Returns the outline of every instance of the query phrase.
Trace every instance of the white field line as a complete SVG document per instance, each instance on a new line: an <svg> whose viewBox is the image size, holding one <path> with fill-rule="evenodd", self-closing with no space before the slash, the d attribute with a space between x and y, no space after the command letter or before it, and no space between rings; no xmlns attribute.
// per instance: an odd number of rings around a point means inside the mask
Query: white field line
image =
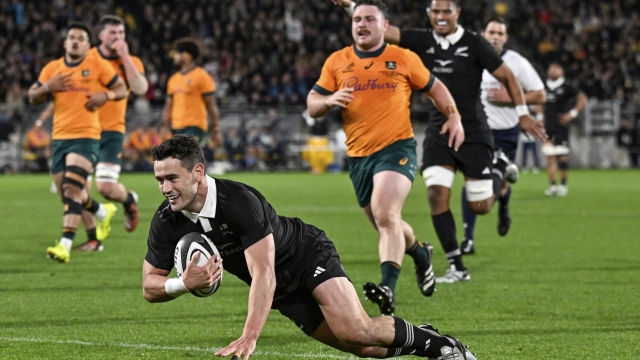
<svg viewBox="0 0 640 360"><path fill-rule="evenodd" d="M168 346L145 344L117 343L91 342L76 340L62 340L35 338L17 337L0 337L0 341L15 342L50 343L51 344L65 344L89 346L104 347L114 347L140 349L159 350L185 351L214 352L220 348L205 347L177 346ZM356 357L348 355L341 356L329 354L307 353L287 354L279 352L269 352L257 351L252 355L263 356L274 356L282 358L336 359L356 359Z"/></svg>

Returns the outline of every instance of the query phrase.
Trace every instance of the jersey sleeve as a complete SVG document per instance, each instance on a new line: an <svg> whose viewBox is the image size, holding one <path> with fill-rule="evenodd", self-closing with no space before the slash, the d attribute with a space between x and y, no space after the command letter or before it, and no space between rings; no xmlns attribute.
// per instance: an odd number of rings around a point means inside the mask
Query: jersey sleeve
<svg viewBox="0 0 640 360"><path fill-rule="evenodd" d="M99 68L100 72L99 80L101 84L107 88L111 88L117 81L119 77L116 72L112 65L107 61L101 58L95 57L96 61L96 66Z"/></svg>
<svg viewBox="0 0 640 360"><path fill-rule="evenodd" d="M140 58L136 57L137 56L132 56L131 58L135 67L138 71L139 73L144 74L145 74L145 70L144 65Z"/></svg>
<svg viewBox="0 0 640 360"><path fill-rule="evenodd" d="M42 69L36 83L40 86L45 83L49 80L54 76L55 68L54 63L50 62Z"/></svg>
<svg viewBox="0 0 640 360"><path fill-rule="evenodd" d="M428 92L432 87L435 81L435 78L431 72L426 68L421 60L416 53L405 49L405 57L409 71L408 74L408 79L410 84L413 89L418 90L422 92Z"/></svg>
<svg viewBox="0 0 640 360"><path fill-rule="evenodd" d="M502 65L503 61L499 54L495 51L488 41L481 36L477 35L478 43L478 57L480 65L485 69L492 73L501 65Z"/></svg>
<svg viewBox="0 0 640 360"><path fill-rule="evenodd" d="M522 87L524 92L544 90L544 85L540 77L535 69L529 61L523 57L521 57L520 65L518 71L517 79L520 83ZM512 69L513 72L516 69Z"/></svg>
<svg viewBox="0 0 640 360"><path fill-rule="evenodd" d="M204 70L202 70L202 75L200 81L200 89L202 96L210 95L214 93L216 89L215 82L214 80L209 73Z"/></svg>
<svg viewBox="0 0 640 360"><path fill-rule="evenodd" d="M400 41L399 46L416 52L420 51L420 47L423 39L427 36L429 32L425 29L406 29L404 30L400 30Z"/></svg>
<svg viewBox="0 0 640 360"><path fill-rule="evenodd" d="M235 206L229 206L225 212L225 217L230 229L241 237L242 244L245 249L256 243L273 232L267 212L261 200L253 193L246 189L242 189L236 193L233 202Z"/></svg>
<svg viewBox="0 0 640 360"><path fill-rule="evenodd" d="M334 71L335 53L326 60L324 65L323 65L320 77L316 83L313 87L313 91L314 90L322 95L329 95L337 91L337 83Z"/></svg>
<svg viewBox="0 0 640 360"><path fill-rule="evenodd" d="M575 99L577 96L581 91L580 89L573 85L569 84L570 85L566 87L567 91L567 96L570 100L571 101L575 101Z"/></svg>
<svg viewBox="0 0 640 360"><path fill-rule="evenodd" d="M148 250L145 259L148 263L157 268L169 271L174 267L174 259L173 259L175 248L174 242L171 241L172 231L164 226L160 218L164 207L167 206L161 206L156 212L152 220L147 241ZM165 209L169 211L171 209Z"/></svg>

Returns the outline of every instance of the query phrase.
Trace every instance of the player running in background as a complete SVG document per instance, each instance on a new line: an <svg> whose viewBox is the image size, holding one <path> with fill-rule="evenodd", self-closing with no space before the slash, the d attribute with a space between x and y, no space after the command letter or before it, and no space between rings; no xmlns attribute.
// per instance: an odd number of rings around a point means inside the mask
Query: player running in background
<svg viewBox="0 0 640 360"><path fill-rule="evenodd" d="M180 68L178 72L171 76L167 85L167 98L162 117L163 126L168 126L171 122L171 128L174 134L183 134L194 135L203 147L207 142L207 132L209 128L207 118L207 112L211 123L211 136L216 146L221 146L222 138L220 133L218 109L214 94L216 88L214 80L204 69L197 65L196 61L199 56L200 50L196 41L186 38L177 40L173 48L173 63Z"/></svg>
<svg viewBox="0 0 640 360"><path fill-rule="evenodd" d="M97 189L104 198L122 203L125 212L124 221L126 231L130 232L134 231L138 224L139 218L137 206L138 196L134 191L128 191L124 185L118 181L121 170L124 135L126 131L125 118L128 96L118 101L108 102L98 110L102 132L101 131L100 149L95 173ZM137 57L129 54L128 46L125 40L125 27L124 22L120 17L112 15L104 15L99 22L99 33L100 45L93 48L89 51L90 56L96 56L109 62L116 72L124 81L130 91L139 96L145 94L148 87L148 83L144 75L144 67L142 61ZM97 240L90 240L76 249L78 251L97 251L102 250L102 241L110 228L98 232ZM91 220L83 213L83 221L86 226Z"/></svg>
<svg viewBox="0 0 640 360"><path fill-rule="evenodd" d="M105 207L91 198L84 186L87 179L98 159L99 143L101 129L97 109L108 101L119 100L127 95L126 86L108 62L92 56L87 56L91 41L89 29L85 24L73 23L68 26L64 44L65 54L62 58L49 62L42 70L36 83L31 86L28 93L30 103L36 105L44 103L51 94L54 104L53 133L53 156L51 172L64 205L63 226L62 236L58 244L47 249L47 255L51 258L64 263L69 261L71 248L83 209L91 211L100 220L104 220L108 214Z"/></svg>
<svg viewBox="0 0 640 360"><path fill-rule="evenodd" d="M390 315L395 309L394 292L405 252L412 256L414 260L418 285L424 296L431 296L436 287L428 244L419 244L410 225L402 220L401 211L417 171L416 149L409 108L411 94L414 89L426 93L446 119L440 133L447 137L448 146L457 149L464 139L464 133L455 104L447 88L426 69L416 54L384 42L384 34L389 25L386 6L380 0L358 1L352 20L352 33L355 44L333 53L326 61L319 79L309 94L307 100L308 112L311 117L323 117L333 106L339 106L344 120L349 170L359 204L367 217L379 234L379 253L382 277L380 284L364 283L364 291L368 299L378 304L382 313Z"/></svg>
<svg viewBox="0 0 640 360"><path fill-rule="evenodd" d="M461 10L457 0L432 0L427 10L433 29L418 29L402 30L391 25L385 33L385 41L414 51L422 61L449 90L459 109L465 133L465 141L459 149L451 148L447 137L442 131L447 119L433 104L429 104L429 122L423 147L422 175L425 180L433 225L447 257L450 268L443 277L437 278L438 282L450 283L470 280L470 275L463 263L457 240L455 222L449 206L451 190L456 170L461 170L465 177L465 190L471 210L479 214L489 212L500 193L502 181L506 176L508 160L504 155L494 157L492 137L480 99L480 86L483 70L487 70L504 85L514 102L522 130L541 140L546 138L543 127L530 117L521 88L511 71L485 39L479 35L464 29L457 23ZM331 0L352 12L353 4L350 0Z"/></svg>
<svg viewBox="0 0 640 360"><path fill-rule="evenodd" d="M517 175L517 168L514 163L517 150L520 128L518 117L511 97L498 80L485 69L483 73L481 87L481 98L493 136L495 150L501 150L512 162L509 166L514 168L511 173ZM505 63L511 70L524 92L526 104L543 104L546 100L543 82L529 61L513 50L504 49L504 45L508 40L507 26L503 20L498 18L493 18L488 21L482 34ZM463 254L471 254L475 253L474 233L477 214L471 211L464 190L462 196L462 212L465 235L459 246ZM511 223L509 208L509 201L511 194L511 187L507 179L503 179L500 194L498 198L499 210L498 232L500 236L505 236L509 230ZM511 181L517 180L517 176L512 176Z"/></svg>
<svg viewBox="0 0 640 360"><path fill-rule="evenodd" d="M322 230L300 220L279 215L259 191L245 184L225 179L215 179L205 175L203 151L192 136L178 135L153 149L154 173L162 195L166 198L158 208L151 222L148 239L148 250L143 263L142 276L143 297L151 303L171 301L188 292L208 287L219 280L223 269L250 286L245 325L241 336L227 346L216 351L215 355L226 357L233 354L244 360L249 359L256 349L258 339L265 325L271 309L277 310L292 321L308 336L324 344L359 357L388 358L410 355L440 360L476 360L475 356L453 337L439 334L431 325L415 326L401 318L389 316L370 318L364 310L353 285L342 267L339 255L333 243ZM193 232L204 234L220 249L221 260L215 255L203 266L195 265L199 254L188 264L182 278L168 278L174 266L174 253L177 243L183 236ZM218 329L224 326L222 322L218 322Z"/></svg>
<svg viewBox="0 0 640 360"><path fill-rule="evenodd" d="M585 106L588 99L584 93L567 82L564 76L564 68L558 63L551 63L548 68L546 84L547 102L544 107L544 127L551 138L544 143L541 149L547 160L547 173L550 186L544 193L548 196L566 196L568 192L567 183L568 170L569 166L567 156L570 152L569 141L569 123L575 119ZM560 169L561 184L557 186L556 177L557 169Z"/></svg>

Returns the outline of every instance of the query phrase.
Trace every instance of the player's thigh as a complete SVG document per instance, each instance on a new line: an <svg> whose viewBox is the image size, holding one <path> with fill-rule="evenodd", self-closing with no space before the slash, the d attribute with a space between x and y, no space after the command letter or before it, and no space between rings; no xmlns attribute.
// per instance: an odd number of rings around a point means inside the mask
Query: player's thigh
<svg viewBox="0 0 640 360"><path fill-rule="evenodd" d="M399 211L401 208L409 192L417 170L416 141L413 138L399 141L381 150L376 154L377 158L374 165L372 202L374 214L380 210Z"/></svg>
<svg viewBox="0 0 640 360"><path fill-rule="evenodd" d="M183 129L174 129L173 131L174 135L177 134L182 134L195 137L196 141L202 146L205 146L207 143L207 135L205 131L199 128L194 126L190 126Z"/></svg>
<svg viewBox="0 0 640 360"><path fill-rule="evenodd" d="M79 166L91 173L97 160L99 145L98 140L86 139L74 139L72 140L55 140L53 146L54 150L52 162L52 173L54 174L64 171L67 166Z"/></svg>
<svg viewBox="0 0 640 360"><path fill-rule="evenodd" d="M116 131L103 131L101 134L100 146L98 158L99 163L107 163L121 165L122 161L122 157L124 138L124 134Z"/></svg>
<svg viewBox="0 0 640 360"><path fill-rule="evenodd" d="M313 295L319 305L325 319L330 329L340 338L349 332L369 328L371 320L363 308L353 285L347 278L332 278L322 283L314 289Z"/></svg>
<svg viewBox="0 0 640 360"><path fill-rule="evenodd" d="M492 179L493 159L493 149L488 144L476 143L472 143L470 144L463 144L459 149L456 155L457 160L460 164L460 170L464 175L466 179L488 180Z"/></svg>
<svg viewBox="0 0 640 360"><path fill-rule="evenodd" d="M347 161L349 170L349 175L354 188L357 200L361 208L364 208L370 205L371 201L371 197L373 190L373 178L375 161L369 156L365 157L348 157Z"/></svg>

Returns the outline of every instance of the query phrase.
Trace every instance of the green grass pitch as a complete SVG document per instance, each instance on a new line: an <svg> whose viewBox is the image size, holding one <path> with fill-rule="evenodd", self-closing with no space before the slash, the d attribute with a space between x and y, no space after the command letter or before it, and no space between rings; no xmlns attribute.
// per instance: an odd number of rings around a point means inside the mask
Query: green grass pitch
<svg viewBox="0 0 640 360"><path fill-rule="evenodd" d="M397 289L398 315L416 324L430 322L442 331L458 337L483 359L640 359L640 173L636 171L575 171L570 172L569 195L564 198L545 198L546 176L525 174L514 188L511 208L513 221L510 233L503 239L496 234L496 211L478 219L476 234L477 254L464 258L473 279L467 284L439 284L433 298L422 298L415 283L412 260L406 257ZM246 312L248 288L232 276L226 275L221 288L213 297L201 299L188 295L166 304L148 304L141 295L141 265L146 252L146 239L150 218L162 199L152 174L124 174L120 180L140 194L141 223L136 233L126 233L122 224L122 207L114 218L113 229L102 253L74 253L69 264L59 264L45 258L45 249L56 241L61 231L62 206L56 195L49 193L50 176L1 176L0 219L0 359L173 359L214 358L213 350L227 345L241 334ZM337 247L345 268L360 294L363 281L380 281L376 234L358 207L348 175L276 174L232 174L227 177L247 183L261 191L281 215L296 216L325 230ZM255 359L345 359L349 356L313 341L277 312L272 312L258 343ZM423 181L417 178L402 215L413 226L420 240L435 245L434 268L440 276L448 266L431 224ZM461 176L457 176L451 203L461 239L460 198ZM377 307L367 302L362 305L370 315L377 316ZM86 235L80 229L75 245L85 242Z"/></svg>

